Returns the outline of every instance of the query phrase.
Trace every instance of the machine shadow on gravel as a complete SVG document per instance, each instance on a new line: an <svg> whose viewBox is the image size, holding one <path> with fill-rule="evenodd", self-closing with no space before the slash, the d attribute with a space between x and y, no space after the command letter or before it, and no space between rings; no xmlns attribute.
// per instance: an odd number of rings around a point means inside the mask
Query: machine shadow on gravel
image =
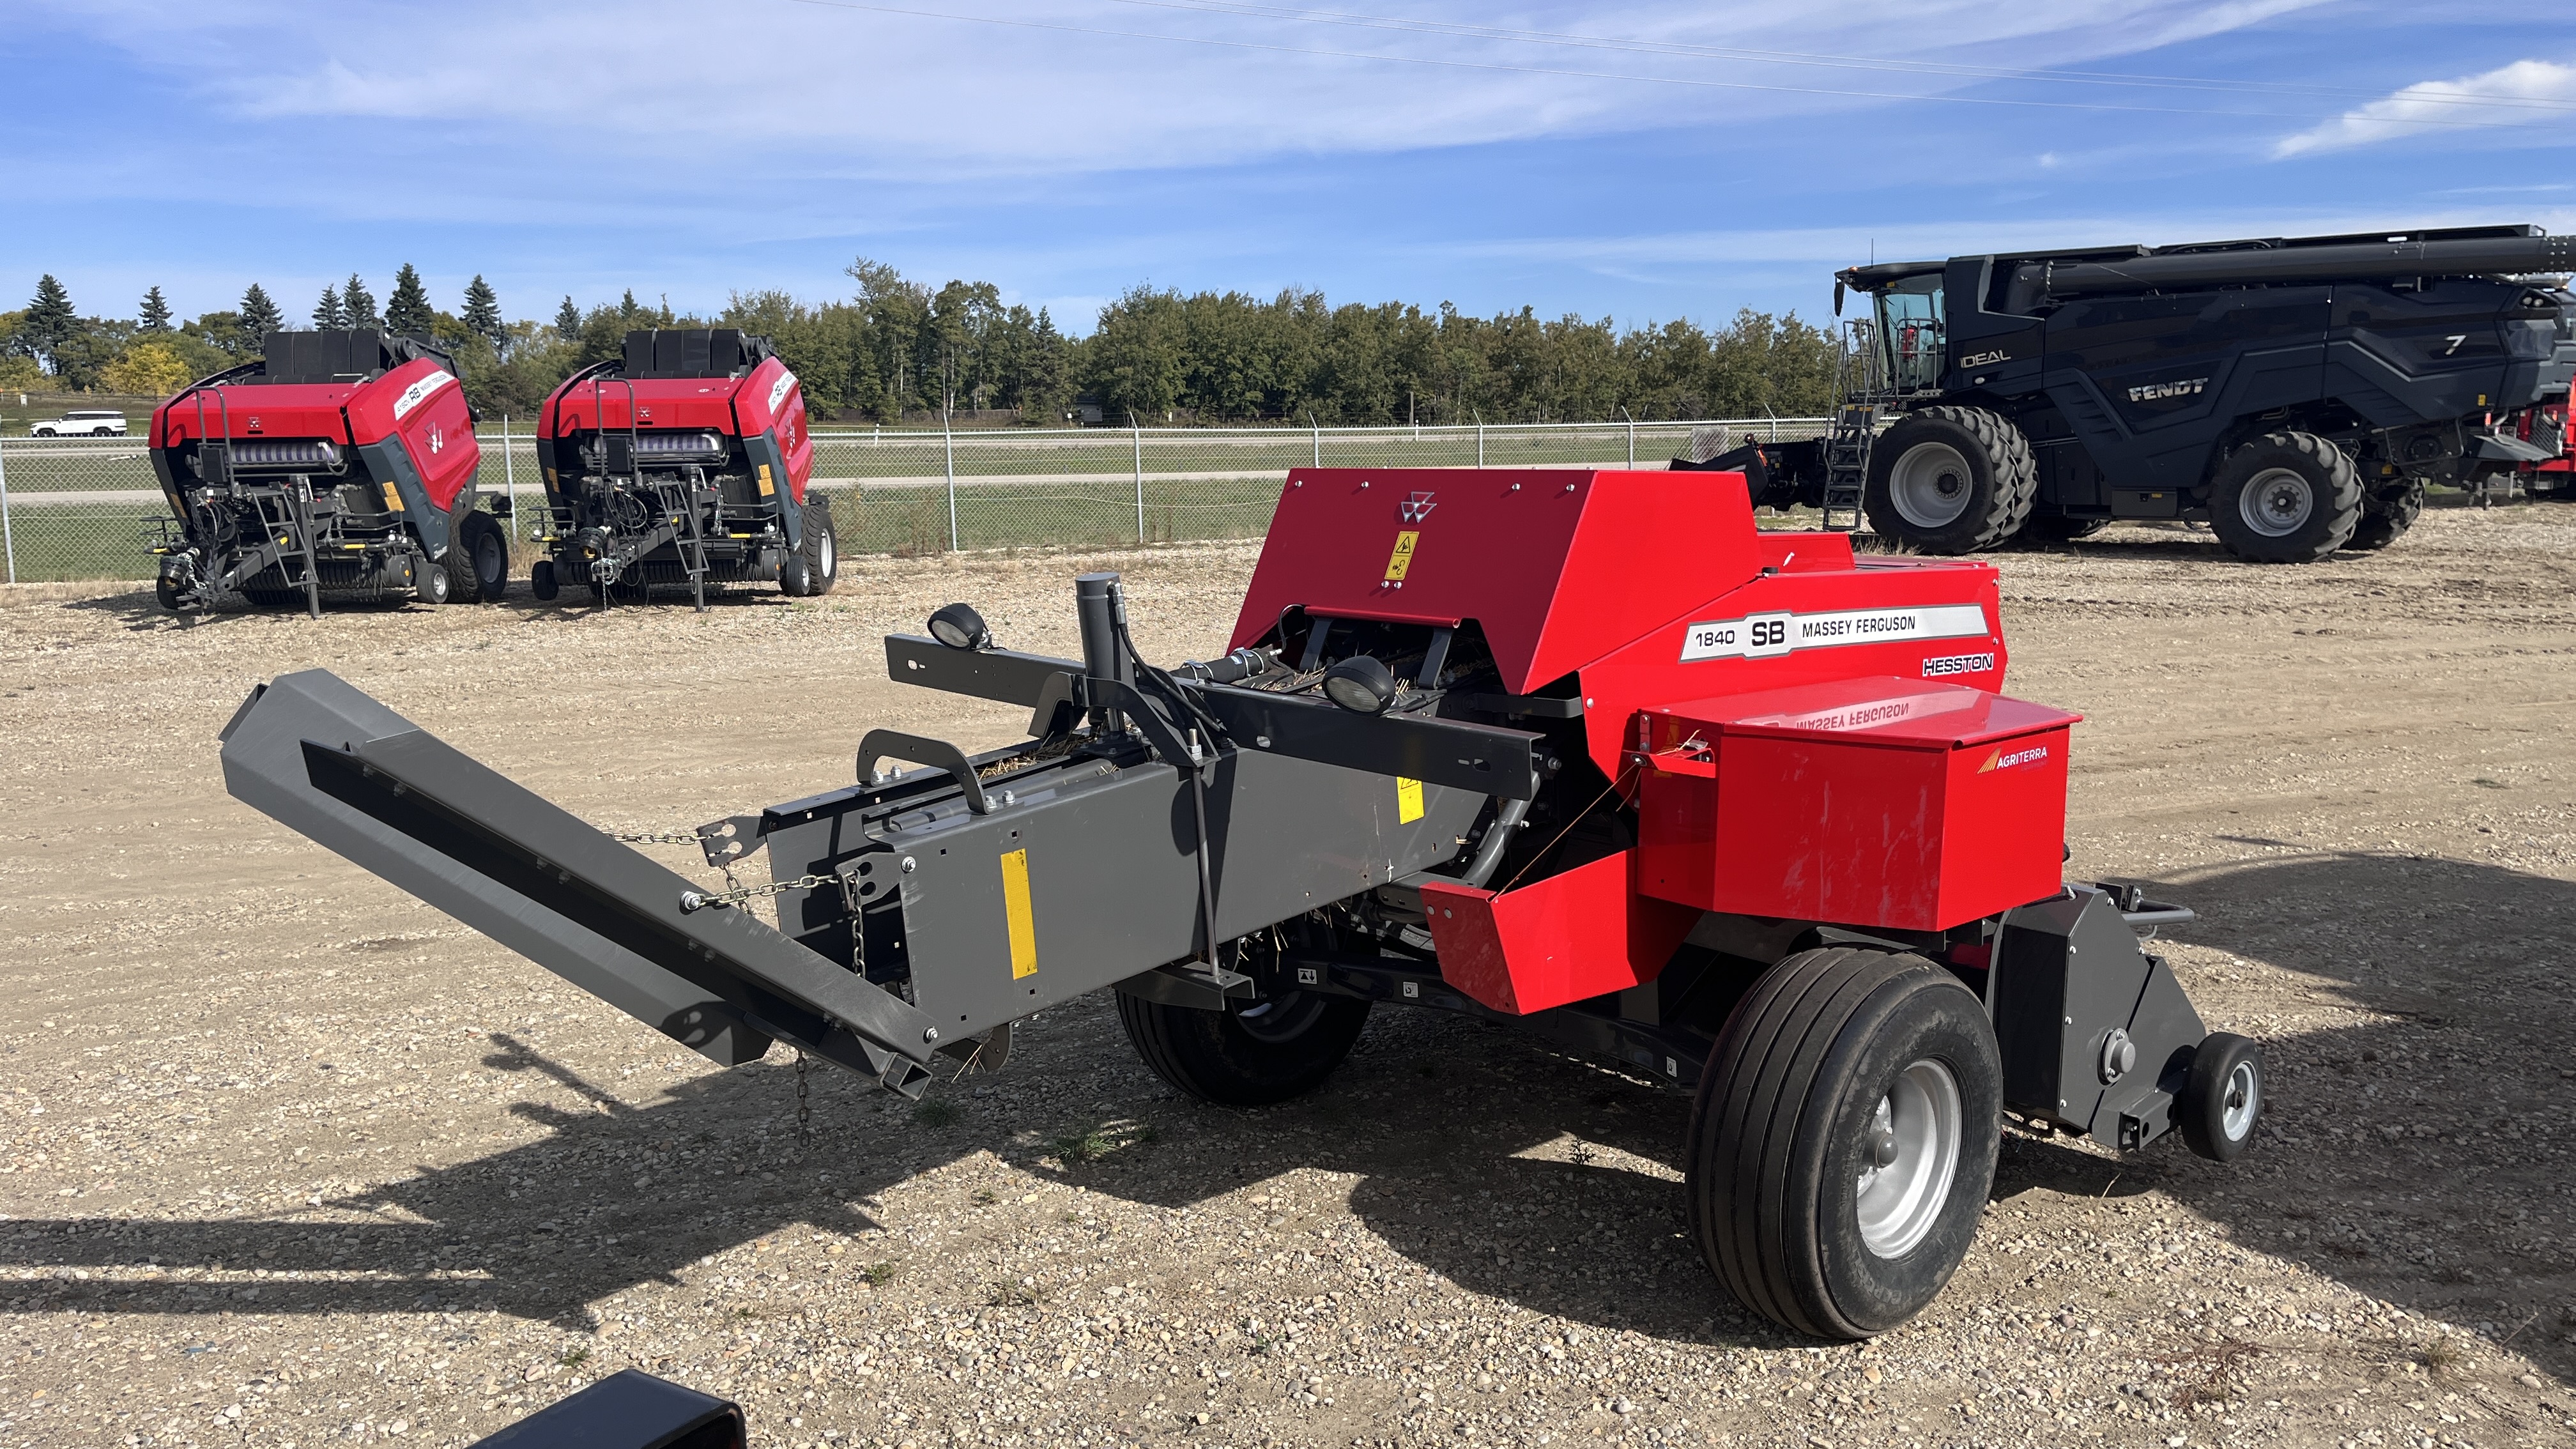
<svg viewBox="0 0 2576 1449"><path fill-rule="evenodd" d="M490 1311L580 1325L587 1303L648 1281L668 1282L697 1259L801 1222L844 1234L874 1225L854 1202L984 1150L1025 1171L1133 1202L1184 1208L1303 1169L1356 1176L1349 1209L1399 1255L1462 1288L1572 1320L1674 1338L1774 1346L1803 1342L1734 1305L1687 1240L1677 1168L1690 1102L1496 1026L1426 1013L1380 1013L1342 1070L1315 1095L1277 1108L1244 1113L1186 1103L1136 1063L1094 1108L1152 1126L1154 1135L1096 1162L1064 1163L1047 1134L1081 1122L1038 1084L1127 1053L1107 1010L1089 1002L1057 1015L963 1122L937 1131L868 1113L883 1098L835 1075L817 1081L815 1150L795 1151L783 1065L703 1077L638 1110L506 1037L486 1064L543 1074L594 1105L588 1112L522 1102L512 1112L552 1128L543 1139L334 1203L383 1213L385 1222L21 1220L0 1223L0 1263L101 1274L12 1285L11 1308L174 1314ZM2380 1020L2324 1030L2266 1030L2275 1087L2258 1149L2225 1169L2171 1147L2128 1159L2007 1133L1993 1195L2004 1201L2036 1191L2114 1200L2160 1189L2225 1227L2237 1241L2408 1309L2506 1333L2568 1374L2558 1315L2576 1292L2559 1212L2569 1160L2563 1042L2576 1038L2576 1009L2558 972L2576 938L2576 884L2477 863L2363 854L2284 854L2167 883L2204 918L2187 932L2255 962L2326 979L2331 996ZM1323 1244L1283 1228L1248 1267L1258 1282L1285 1250L1277 1291L1426 1292L1421 1279L1371 1280L1297 1261ZM332 1280L139 1281L146 1265L345 1274ZM2152 1273L2143 1228L2132 1250Z"/></svg>

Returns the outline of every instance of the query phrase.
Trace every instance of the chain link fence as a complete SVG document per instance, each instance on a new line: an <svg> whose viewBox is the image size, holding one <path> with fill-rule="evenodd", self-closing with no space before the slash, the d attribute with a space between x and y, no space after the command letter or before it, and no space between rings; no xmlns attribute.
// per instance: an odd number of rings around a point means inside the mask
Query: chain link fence
<svg viewBox="0 0 2576 1449"><path fill-rule="evenodd" d="M1819 435L1829 420L1764 418L1685 422L1308 429L1037 429L943 433L915 429L818 432L812 484L832 506L845 551L905 554L1057 545L1095 546L1256 537L1266 528L1285 474L1293 467L1661 467L1669 457L1706 453L1746 438L1785 439ZM0 541L9 582L151 577L155 566L143 542L166 512L143 439L0 438ZM494 426L481 432L480 488L515 497L514 534L524 543L544 516L533 442L526 432Z"/></svg>

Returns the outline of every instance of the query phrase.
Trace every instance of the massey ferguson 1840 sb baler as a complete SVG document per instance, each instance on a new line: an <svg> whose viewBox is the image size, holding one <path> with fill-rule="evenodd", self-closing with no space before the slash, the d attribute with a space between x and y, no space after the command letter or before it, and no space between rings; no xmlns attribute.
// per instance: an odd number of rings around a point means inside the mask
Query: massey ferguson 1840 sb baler
<svg viewBox="0 0 2576 1449"><path fill-rule="evenodd" d="M722 328L638 330L626 335L623 357L576 372L548 397L541 412L536 445L551 517L546 556L533 566L536 597L552 600L563 587L587 586L597 600L645 599L654 585L688 587L702 610L708 584L774 580L791 596L829 593L837 577L837 546L829 504L807 495L813 447L801 388L766 338Z"/></svg>
<svg viewBox="0 0 2576 1449"><path fill-rule="evenodd" d="M507 532L473 488L480 458L471 414L451 358L424 340L363 329L267 333L259 359L201 381L155 409L149 439L155 475L174 515L158 540L157 598L167 610L198 609L234 589L256 606L302 605L318 615L323 596L374 598L411 594L426 602L499 600L509 569Z"/></svg>
<svg viewBox="0 0 2576 1449"><path fill-rule="evenodd" d="M1988 1193L2003 1115L2133 1153L2173 1133L2218 1160L2246 1147L2263 1104L2263 1057L2249 1039L2210 1031L2135 929L2191 913L2061 877L2071 715L2006 696L1995 571L1981 563L1854 556L1844 535L1758 533L1739 479L1663 472L1298 469L1289 478L1224 657L1158 669L1138 654L1115 574L1074 580L1082 659L1012 652L962 603L886 644L894 679L1031 709L1026 741L983 754L880 728L858 741L855 779L699 831L711 866L768 849L778 928L747 909L755 890L713 891L662 867L460 754L325 671L284 676L253 695L226 732L222 758L233 793L723 1064L758 1059L776 1039L913 1094L939 1065L996 1064L1013 1020L1106 987L1145 1063L1185 1093L1236 1106L1280 1101L1324 1080L1379 1002L1508 1019L1698 1096L1685 1156L1689 1218L1704 1255L1746 1305L1806 1333L1854 1338L1902 1324L1936 1294L1965 1253Z"/></svg>

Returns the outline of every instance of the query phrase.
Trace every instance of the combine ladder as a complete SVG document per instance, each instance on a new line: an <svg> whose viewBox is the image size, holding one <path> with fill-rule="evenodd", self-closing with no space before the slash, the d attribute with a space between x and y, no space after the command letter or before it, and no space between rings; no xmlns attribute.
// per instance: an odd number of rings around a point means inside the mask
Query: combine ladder
<svg viewBox="0 0 2576 1449"><path fill-rule="evenodd" d="M1841 406L1826 444L1826 481L1823 496L1823 528L1828 531L1857 532L1863 525L1863 505L1870 451L1877 430L1880 408L1875 403L1846 403Z"/></svg>

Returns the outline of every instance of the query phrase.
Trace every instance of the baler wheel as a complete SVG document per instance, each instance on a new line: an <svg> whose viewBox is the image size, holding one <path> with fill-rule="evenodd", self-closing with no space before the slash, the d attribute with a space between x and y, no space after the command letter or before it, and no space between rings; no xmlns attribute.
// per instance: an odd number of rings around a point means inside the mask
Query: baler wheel
<svg viewBox="0 0 2576 1449"><path fill-rule="evenodd" d="M553 560L549 559L539 559L533 563L531 571L531 593L539 602L552 602L559 596L560 588Z"/></svg>
<svg viewBox="0 0 2576 1449"><path fill-rule="evenodd" d="M2001 1067L1993 1030L1977 997L1948 972L1919 956L1833 946L1789 956L1764 975L1730 1014L1702 1078L1688 1141L1686 1190L1693 1233L1703 1256L1745 1306L1793 1330L1823 1338L1857 1339L1898 1327L1919 1312L1947 1283L1973 1240L1992 1180L2000 1129Z"/></svg>
<svg viewBox="0 0 2576 1449"><path fill-rule="evenodd" d="M468 602L498 603L504 599L509 581L509 555L507 535L494 515L477 510L466 512L459 525L457 546L451 551L450 565L463 564L463 572L452 580L457 596Z"/></svg>
<svg viewBox="0 0 2576 1449"><path fill-rule="evenodd" d="M1365 1022L1370 1004L1365 1000L1293 992L1240 1013L1164 1004L1119 992L1116 1000L1121 1022L1142 1060L1171 1086L1207 1102L1238 1107L1268 1105L1303 1094L1320 1084L1349 1052Z"/></svg>
<svg viewBox="0 0 2576 1449"><path fill-rule="evenodd" d="M2194 1153L2212 1161L2228 1162L2241 1155L2250 1143L2264 1106L2264 1058L2260 1044L2240 1035L2222 1032L2207 1036L2196 1049L2183 1091L2176 1105L2176 1117L2186 1143Z"/></svg>
<svg viewBox="0 0 2576 1449"><path fill-rule="evenodd" d="M415 587L415 596L420 602L434 606L446 604L456 597L455 578L445 563L424 560L418 566Z"/></svg>
<svg viewBox="0 0 2576 1449"><path fill-rule="evenodd" d="M838 552L836 530L829 502L818 499L804 503L801 553L806 569L806 595L821 596L831 592L837 581Z"/></svg>
<svg viewBox="0 0 2576 1449"><path fill-rule="evenodd" d="M2350 542L2364 515L2363 489L2353 462L2333 442L2309 433L2286 431L2264 435L2237 449L2220 464L2211 481L2208 502L2212 530L2227 549L2241 560L2260 563L2303 563L2323 560Z"/></svg>

